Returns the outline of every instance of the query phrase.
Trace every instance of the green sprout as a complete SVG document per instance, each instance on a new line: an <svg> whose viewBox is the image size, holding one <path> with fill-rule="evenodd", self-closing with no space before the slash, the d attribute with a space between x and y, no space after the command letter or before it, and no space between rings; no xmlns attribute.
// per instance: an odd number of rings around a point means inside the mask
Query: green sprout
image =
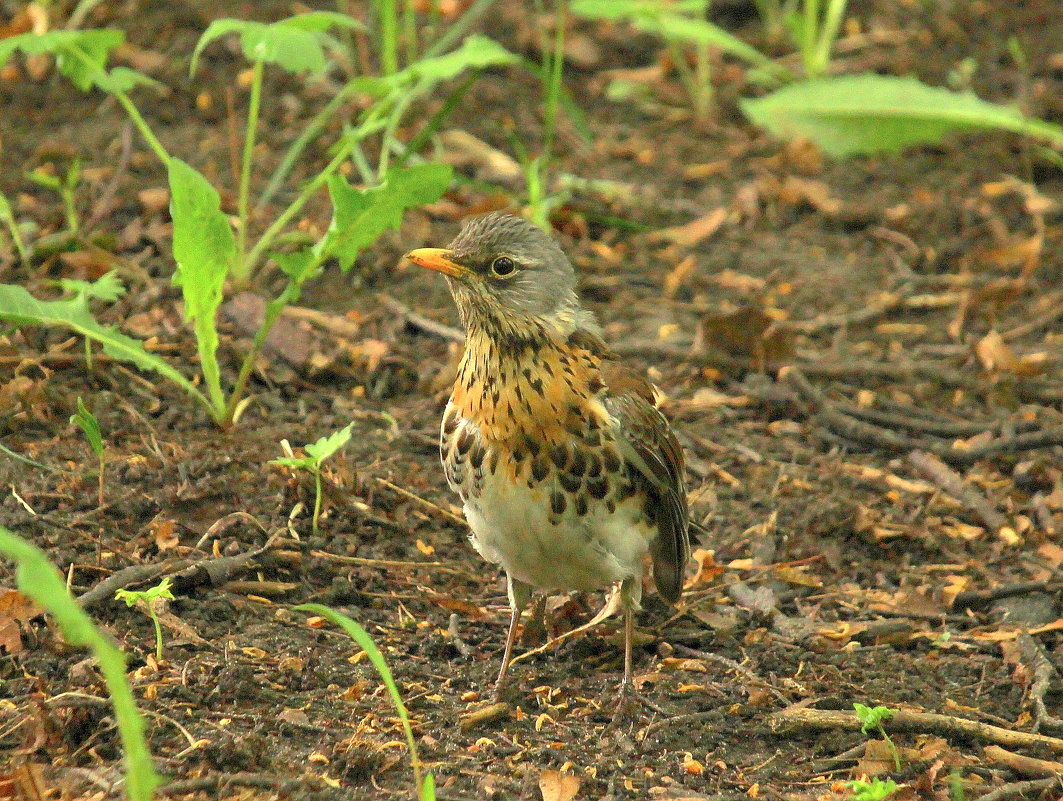
<svg viewBox="0 0 1063 801"><path fill-rule="evenodd" d="M81 169L80 160L76 158L71 163L64 177L60 178L44 169L39 167L26 175L29 180L38 185L59 194L63 204L66 218L68 233L74 237L79 231L80 225L75 203L74 193L81 180Z"/></svg>
<svg viewBox="0 0 1063 801"><path fill-rule="evenodd" d="M85 406L80 395L77 400L77 412L69 418L69 422L78 426L82 429L91 448L98 460L98 506L104 506L105 469L105 451L101 428L96 418Z"/></svg>
<svg viewBox="0 0 1063 801"><path fill-rule="evenodd" d="M884 780L877 778L867 780L860 779L848 781L846 785L855 801L883 801L894 793L899 786L891 779Z"/></svg>
<svg viewBox="0 0 1063 801"><path fill-rule="evenodd" d="M135 591L122 589L115 591L115 599L125 602L128 607L132 607L142 602L154 624L156 645L155 651L157 661L161 662L163 658L163 640L161 627L155 606L163 599L174 600L174 596L171 591L172 584L170 578L166 577L156 586L140 591Z"/></svg>
<svg viewBox="0 0 1063 801"><path fill-rule="evenodd" d="M73 646L89 648L97 660L111 699L124 751L125 773L124 791L129 801L151 801L153 791L161 782L153 768L144 730L144 722L138 710L126 676L125 656L97 627L68 591L60 573L39 548L0 525L0 553L16 562L16 580L19 590L34 600L54 617L64 638Z"/></svg>
<svg viewBox="0 0 1063 801"><path fill-rule="evenodd" d="M2 221L8 230L21 260L24 264L28 263L28 251L17 222L15 218L13 209L7 197L0 191L0 221Z"/></svg>
<svg viewBox="0 0 1063 801"><path fill-rule="evenodd" d="M893 757L896 770L901 771L901 764L900 753L891 739L884 730L883 722L892 718L897 710L884 706L869 707L859 703L854 703L853 706L861 726L861 732L867 735L876 730L886 743Z"/></svg>
<svg viewBox="0 0 1063 801"><path fill-rule="evenodd" d="M282 446L289 455L272 460L270 463L307 471L315 478L315 500L312 519L312 529L315 536L317 534L322 502L322 483L321 470L322 464L350 441L353 422L345 427L304 447L306 457L293 457L287 441L282 441Z"/></svg>
<svg viewBox="0 0 1063 801"><path fill-rule="evenodd" d="M411 767L414 775L419 801L435 801L434 777L430 772L423 774L423 764L420 759L406 707L386 661L368 633L361 625L351 618L328 607L318 604L304 604L293 608L297 611L309 612L320 616L339 626L362 648L382 679L401 720L410 754Z"/></svg>

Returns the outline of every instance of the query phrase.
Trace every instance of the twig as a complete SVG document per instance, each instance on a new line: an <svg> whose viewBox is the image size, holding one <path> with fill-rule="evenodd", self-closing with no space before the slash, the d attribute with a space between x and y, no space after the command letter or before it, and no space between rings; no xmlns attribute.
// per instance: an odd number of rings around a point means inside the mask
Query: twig
<svg viewBox="0 0 1063 801"><path fill-rule="evenodd" d="M503 702L498 702L477 709L459 718L459 728L463 733L476 727L499 719L508 716L512 710L510 704Z"/></svg>
<svg viewBox="0 0 1063 801"><path fill-rule="evenodd" d="M989 606L994 600L1037 592L1048 592L1063 586L1063 580L1047 580L1045 581L1033 581L1019 582L999 585L989 590L975 590L961 592L955 596L952 606L953 610L980 609Z"/></svg>
<svg viewBox="0 0 1063 801"><path fill-rule="evenodd" d="M765 689L783 704L789 704L791 700L777 690L764 679L756 675L752 670L733 660L721 655L684 646L680 644L673 645L676 652L692 658L718 663L742 676L751 684Z"/></svg>
<svg viewBox="0 0 1063 801"><path fill-rule="evenodd" d="M454 646L459 653L467 659L471 658L474 654L473 650L461 637L458 630L458 617L457 613L451 613L449 620L447 632L451 639Z"/></svg>
<svg viewBox="0 0 1063 801"><path fill-rule="evenodd" d="M409 325L424 332L429 333L449 341L460 343L465 342L465 334L461 330L433 320L415 312L395 298L380 292L377 296L381 303L402 318Z"/></svg>
<svg viewBox="0 0 1063 801"><path fill-rule="evenodd" d="M976 801L1002 801L1010 798L1024 796L1028 793L1043 791L1063 782L1063 778L1058 776L1050 778L1023 781L1004 785L979 797Z"/></svg>
<svg viewBox="0 0 1063 801"><path fill-rule="evenodd" d="M228 787L236 787L240 786L271 790L285 794L290 794L317 778L309 775L295 778L288 778L260 773L241 772L233 774L220 774L173 782L158 788L157 792L163 796L173 796L205 791L210 792L223 790Z"/></svg>
<svg viewBox="0 0 1063 801"><path fill-rule="evenodd" d="M957 473L933 455L916 449L908 455L908 459L918 472L948 494L960 501L980 518L990 531L997 533L1008 526L1007 521L989 502L979 491L968 483Z"/></svg>
<svg viewBox="0 0 1063 801"><path fill-rule="evenodd" d="M381 477L376 477L377 483L405 497L418 503L444 518L461 526L465 526L467 521L440 506L417 495L408 490L404 489Z"/></svg>
<svg viewBox="0 0 1063 801"><path fill-rule="evenodd" d="M1063 776L1063 763L1049 760L1040 759L1008 751L998 746L990 745L983 748L983 757L992 764L1003 765L1023 776L1050 777Z"/></svg>
<svg viewBox="0 0 1063 801"><path fill-rule="evenodd" d="M934 713L927 713L898 710L890 720L890 728L897 731L932 732L947 736L982 740L1010 747L1042 747L1058 753L1063 753L1063 739L1038 734L1016 731L985 723ZM855 712L811 709L795 705L769 716L768 722L772 729L778 733L800 728L858 730L863 726Z"/></svg>
<svg viewBox="0 0 1063 801"><path fill-rule="evenodd" d="M1027 699L1034 709L1034 731L1051 730L1054 734L1063 731L1063 720L1050 714L1047 710L1044 699L1051 687L1053 678L1059 680L1059 673L1045 652L1040 642L1028 634L1024 632L1018 635L1017 641L1022 661L1030 678L1027 694Z"/></svg>

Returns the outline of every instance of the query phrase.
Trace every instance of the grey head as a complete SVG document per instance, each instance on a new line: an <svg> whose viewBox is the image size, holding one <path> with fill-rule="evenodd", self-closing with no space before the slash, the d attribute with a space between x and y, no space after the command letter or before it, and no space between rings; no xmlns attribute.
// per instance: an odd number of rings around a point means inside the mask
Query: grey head
<svg viewBox="0 0 1063 801"><path fill-rule="evenodd" d="M591 313L581 308L576 293L576 275L568 259L552 237L534 224L513 215L493 213L468 221L446 250L425 248L406 255L414 263L446 274L466 328L503 326L507 331L527 326L542 327L565 336L580 328L598 329Z"/></svg>

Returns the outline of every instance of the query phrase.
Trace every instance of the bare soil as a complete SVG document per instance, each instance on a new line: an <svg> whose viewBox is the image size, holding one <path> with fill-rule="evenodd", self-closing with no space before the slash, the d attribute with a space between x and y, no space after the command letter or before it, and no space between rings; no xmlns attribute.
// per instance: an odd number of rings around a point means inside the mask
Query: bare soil
<svg viewBox="0 0 1063 801"><path fill-rule="evenodd" d="M734 63L717 64L717 110L710 123L692 121L673 74L649 81L649 102L612 103L603 96L609 72L662 65L656 42L622 28L575 22L566 82L594 131L589 143L563 118L554 172L617 182L619 193L576 193L555 214L557 234L582 276L582 293L619 351L653 377L686 450L700 561L676 610L650 598L638 622L639 713L609 729L623 659L615 619L516 664L505 713L472 725L461 722L488 703L508 619L503 577L473 552L436 458L436 429L460 348L415 316L454 326L457 318L439 277L395 268L405 249L448 242L464 215L520 201L473 179L381 240L346 276L333 267L305 295L258 368L240 424L223 432L173 386L98 356L89 370L80 343L57 331L15 330L0 340L0 442L53 470L36 469L0 454L0 522L44 548L80 596L123 569L145 567L134 588L180 570L164 622L165 661L155 661L150 618L102 593L87 597L89 612L124 649L167 798L342 799L411 797L412 777L398 719L372 667L346 635L291 608L306 601L328 604L363 622L388 658L410 710L422 756L444 799L812 799L846 797L842 782L859 774L890 776L903 786L895 798L1059 798L1042 766L1063 760L1058 667L1063 663L1063 471L1059 436L1021 437L1063 426L1063 176L1017 137L986 133L899 155L831 162L806 145L783 145L744 123L734 102L758 91ZM123 114L117 104L77 92L50 71L34 80L19 68L0 77L0 186L43 237L63 230L61 204L22 177L25 170L79 156L88 172L77 201L86 220L114 193L92 230L108 258L80 243L28 265L0 252L0 278L47 297L51 280L119 269L130 292L99 317L147 339L188 375L196 374L195 345L172 286L167 209L151 199L166 180L139 140L123 162ZM1063 20L1053 2L924 4L884 0L857 4L837 69L911 73L939 85L973 59L970 82L980 96L1063 122ZM99 672L41 616L26 621L0 657L0 773L37 780L40 794L0 798L120 798L121 747ZM273 20L292 11L287 4L157 4L103 3L91 24L123 26L137 49L122 56L171 88L141 102L163 142L225 187L231 187L229 96L239 124L246 100L235 48L212 46L196 79L187 79L188 54L214 14ZM485 73L448 123L509 153L509 130L535 148L542 125L535 78L518 69ZM264 177L328 90L270 74L257 170ZM979 734L951 723L887 722L904 767L854 726L793 722L795 710L850 710L855 702L988 724ZM311 532L312 481L270 464L286 438L296 448L355 420L355 437L328 466L320 533ZM106 502L98 507L91 454L68 419L80 396L99 418L107 441ZM231 385L259 302L242 294L223 309L223 362ZM535 15L522 4L503 4L484 31L535 59ZM546 609L546 637L587 622L604 598L554 598ZM764 48L752 7L727 2L716 19ZM274 534L273 548L229 571L195 569L259 548ZM329 221L323 202L305 211L304 230L319 235ZM306 172L323 162L335 126L308 152ZM1030 65L1020 69L1005 47L1013 35ZM544 642L529 625L522 651ZM990 444L982 459L955 455Z"/></svg>

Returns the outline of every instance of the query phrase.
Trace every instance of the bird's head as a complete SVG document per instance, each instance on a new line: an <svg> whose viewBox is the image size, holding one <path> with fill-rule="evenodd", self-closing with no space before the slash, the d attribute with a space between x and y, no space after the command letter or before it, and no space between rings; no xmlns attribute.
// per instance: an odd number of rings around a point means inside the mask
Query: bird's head
<svg viewBox="0 0 1063 801"><path fill-rule="evenodd" d="M598 329L590 313L581 308L575 291L576 277L569 260L551 237L532 223L511 215L494 213L468 221L447 249L423 248L406 253L406 258L417 265L446 274L465 328L526 337L536 330L566 336L579 328Z"/></svg>

